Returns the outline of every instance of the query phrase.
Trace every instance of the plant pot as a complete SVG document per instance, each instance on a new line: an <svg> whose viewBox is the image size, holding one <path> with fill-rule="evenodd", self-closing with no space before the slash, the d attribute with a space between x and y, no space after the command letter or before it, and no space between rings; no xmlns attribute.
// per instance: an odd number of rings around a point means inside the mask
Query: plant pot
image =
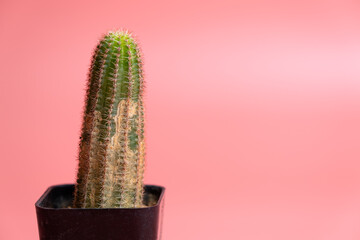
<svg viewBox="0 0 360 240"><path fill-rule="evenodd" d="M87 209L83 208L72 208L70 207L73 200L74 184L58 185L49 187L46 191L35 204L37 216L40 240L161 240L162 217L163 213L165 188L159 186L149 185L145 186L144 204L148 205L150 201L156 204L149 207L139 208L111 208L97 209L91 208Z"/></svg>

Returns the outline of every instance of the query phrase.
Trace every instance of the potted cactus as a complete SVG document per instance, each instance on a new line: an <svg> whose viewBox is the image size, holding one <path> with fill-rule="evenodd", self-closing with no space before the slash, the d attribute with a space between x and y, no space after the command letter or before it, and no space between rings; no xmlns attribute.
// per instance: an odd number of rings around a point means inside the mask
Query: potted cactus
<svg viewBox="0 0 360 240"><path fill-rule="evenodd" d="M144 84L140 51L132 35L126 31L117 31L106 34L99 42L94 52L89 73L83 121L79 147L78 168L76 184L58 185L50 187L35 204L38 222L40 240L61 239L69 240L74 239L98 239L157 240L161 238L161 220L165 189L159 186L149 185L143 186L143 178L145 154L144 131L144 109L143 98Z"/></svg>

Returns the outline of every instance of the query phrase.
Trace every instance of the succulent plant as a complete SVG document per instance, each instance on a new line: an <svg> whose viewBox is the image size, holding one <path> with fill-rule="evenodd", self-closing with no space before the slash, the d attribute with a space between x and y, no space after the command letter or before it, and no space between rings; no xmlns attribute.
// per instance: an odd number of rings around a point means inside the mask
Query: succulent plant
<svg viewBox="0 0 360 240"><path fill-rule="evenodd" d="M143 95L144 85L141 56L139 48L133 36L128 31L115 31L104 35L95 49L89 71L81 136L80 138L78 171L74 197L74 207L79 208L133 208L142 206L143 196L143 180L145 149L144 136L144 114Z"/></svg>

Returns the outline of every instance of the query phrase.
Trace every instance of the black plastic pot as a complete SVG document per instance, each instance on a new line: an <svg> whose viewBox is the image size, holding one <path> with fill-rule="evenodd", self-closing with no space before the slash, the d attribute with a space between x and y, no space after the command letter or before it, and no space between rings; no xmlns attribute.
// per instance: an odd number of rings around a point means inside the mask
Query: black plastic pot
<svg viewBox="0 0 360 240"><path fill-rule="evenodd" d="M144 201L147 205L151 200L157 203L151 207L137 208L116 208L92 209L70 208L73 199L74 185L70 184L67 185L58 185L49 187L46 191L35 204L37 216L40 240L161 240L162 217L163 213L165 188L159 186L149 185L145 185L145 194Z"/></svg>

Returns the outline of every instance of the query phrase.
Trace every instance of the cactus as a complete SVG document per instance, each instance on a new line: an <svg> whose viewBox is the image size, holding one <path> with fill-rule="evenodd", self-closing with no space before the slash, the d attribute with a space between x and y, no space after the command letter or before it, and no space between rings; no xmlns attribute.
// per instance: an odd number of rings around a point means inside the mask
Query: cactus
<svg viewBox="0 0 360 240"><path fill-rule="evenodd" d="M144 84L142 70L142 64L140 52L136 42L130 33L126 31L108 32L102 39L101 39L94 52L88 77L88 82L81 137L80 136L78 172L74 195L74 208L129 208L142 207L143 193L143 180L145 148L144 143L144 115L143 96Z"/></svg>

